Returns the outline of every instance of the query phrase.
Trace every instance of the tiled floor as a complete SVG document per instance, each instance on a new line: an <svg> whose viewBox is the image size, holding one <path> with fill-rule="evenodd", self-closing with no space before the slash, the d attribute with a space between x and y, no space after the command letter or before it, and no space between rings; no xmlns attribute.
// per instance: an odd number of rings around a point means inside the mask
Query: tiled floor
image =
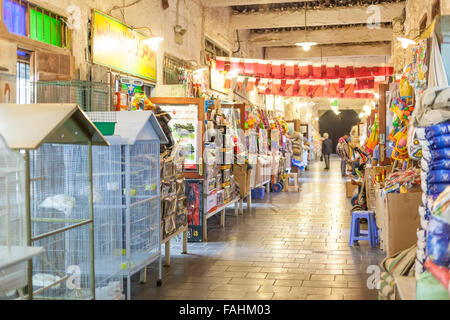
<svg viewBox="0 0 450 320"><path fill-rule="evenodd" d="M232 211L227 213L226 228L219 228L219 217L210 218L208 225L208 243L189 243L188 248L189 254L182 256L179 244L172 244L172 265L163 269L163 287L156 287L156 266L152 265L148 270L148 283L139 285L138 276L132 279L132 299L281 299L285 300L300 299L376 299L376 291L367 289L366 282L369 275L366 272L367 266L379 263L385 255L378 249L372 249L362 242L360 247L350 248L348 244L350 217L350 204L345 195L345 184L340 175L340 160L333 159L330 172L323 172L323 163L319 162L312 164L310 171L301 175L301 193L284 193L267 195L263 201L253 201L253 213L235 218Z"/></svg>

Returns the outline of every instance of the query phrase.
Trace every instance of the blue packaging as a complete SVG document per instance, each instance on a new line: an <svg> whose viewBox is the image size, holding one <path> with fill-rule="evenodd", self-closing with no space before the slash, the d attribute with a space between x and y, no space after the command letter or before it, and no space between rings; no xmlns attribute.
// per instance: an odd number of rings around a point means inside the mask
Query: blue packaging
<svg viewBox="0 0 450 320"><path fill-rule="evenodd" d="M450 185L449 183L437 183L433 184L428 184L427 187L427 195L433 195L442 193L445 189L446 187Z"/></svg>
<svg viewBox="0 0 450 320"><path fill-rule="evenodd" d="M426 180L428 184L441 183L450 183L450 170L431 170L433 171L429 171L426 176Z"/></svg>
<svg viewBox="0 0 450 320"><path fill-rule="evenodd" d="M435 264L446 267L450 267L450 225L444 221L434 216L432 216L430 221L428 225L427 236L427 254Z"/></svg>
<svg viewBox="0 0 450 320"><path fill-rule="evenodd" d="M438 149L446 148L450 148L450 134L446 134L446 135L437 136L432 138L428 141L429 147L429 148L433 150Z"/></svg>
<svg viewBox="0 0 450 320"><path fill-rule="evenodd" d="M427 140L429 140L434 137L442 135L450 134L450 121L447 121L449 122L438 124L439 125L430 126L425 128L426 136Z"/></svg>
<svg viewBox="0 0 450 320"><path fill-rule="evenodd" d="M430 162L448 159L449 161L450 159L450 148L445 148L441 149L431 150L428 152L424 150L423 153L423 159L424 159L428 162Z"/></svg>

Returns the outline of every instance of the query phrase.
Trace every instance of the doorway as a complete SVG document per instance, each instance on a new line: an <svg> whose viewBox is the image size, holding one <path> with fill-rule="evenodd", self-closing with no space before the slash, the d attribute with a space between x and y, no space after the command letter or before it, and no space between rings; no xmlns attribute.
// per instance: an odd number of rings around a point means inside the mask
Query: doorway
<svg viewBox="0 0 450 320"><path fill-rule="evenodd" d="M342 110L340 114L336 115L336 113L330 110L324 114L320 117L319 122L320 133L322 136L325 132L329 134L329 138L333 141L333 150L336 150L337 143L340 138L346 135L350 135L351 130L353 126L357 125L360 121L358 114L353 110Z"/></svg>

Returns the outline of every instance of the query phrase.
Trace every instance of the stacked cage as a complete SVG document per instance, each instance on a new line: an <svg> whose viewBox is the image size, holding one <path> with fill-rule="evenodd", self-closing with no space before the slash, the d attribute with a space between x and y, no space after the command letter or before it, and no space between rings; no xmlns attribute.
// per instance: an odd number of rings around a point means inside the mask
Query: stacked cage
<svg viewBox="0 0 450 320"><path fill-rule="evenodd" d="M94 214L94 241L95 263L95 295L97 300L121 300L124 298L123 293L123 282L122 269L124 261L123 252L122 197L118 196L117 192L120 188L120 183L122 176L121 145L112 143L109 147L93 147L93 192ZM117 121L115 112L90 112L89 117L105 136L113 132Z"/></svg>
<svg viewBox="0 0 450 320"><path fill-rule="evenodd" d="M33 257L28 269L28 298L39 299L94 299L93 215L92 178L92 144L107 145L103 137L86 117L77 105L51 104L31 104L29 105L0 105L0 118L4 119L0 132L12 149L21 151L25 161L25 204L27 223L27 245L35 247L44 247L45 253Z"/></svg>
<svg viewBox="0 0 450 320"><path fill-rule="evenodd" d="M107 293L104 298L113 298L121 291L122 283L121 277L127 277L127 299L131 299L131 276L140 271L154 261L161 258L160 220L159 159L160 141L157 135L148 130L153 130L149 118L155 116L150 112L125 112L111 112L117 115L116 121L115 134L107 137L110 146L106 148L102 147L94 147L93 156L94 195L96 254L96 274L97 290L116 293L112 296ZM88 113L89 118L97 124L108 120L112 113ZM161 280L161 267L159 277ZM99 198L95 202L95 196Z"/></svg>
<svg viewBox="0 0 450 320"><path fill-rule="evenodd" d="M27 282L27 265L26 260L18 265L11 265L10 262L13 258L17 250L26 246L25 194L24 196L25 184L25 163L19 154L10 150L0 135L0 299L16 298L16 290L26 286Z"/></svg>
<svg viewBox="0 0 450 320"><path fill-rule="evenodd" d="M33 284L34 298L77 299L89 299L93 298L92 287L93 276L92 263L92 246L90 198L91 189L89 159L89 145L69 145L46 143L35 150L29 150L30 181L31 235L34 246L44 247L46 252L33 259Z"/></svg>

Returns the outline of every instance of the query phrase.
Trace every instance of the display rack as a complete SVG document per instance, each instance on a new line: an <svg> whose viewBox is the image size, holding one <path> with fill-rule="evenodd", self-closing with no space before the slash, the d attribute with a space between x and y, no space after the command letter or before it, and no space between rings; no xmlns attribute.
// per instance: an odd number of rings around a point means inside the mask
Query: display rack
<svg viewBox="0 0 450 320"><path fill-rule="evenodd" d="M245 148L245 136L242 135L246 132L245 124L245 120L246 104L244 103L237 104L231 103L221 103L221 108L225 110L233 110L234 114L231 116L234 121L233 128L237 132L238 139L242 140L244 141L239 141ZM244 214L243 206L243 202L245 198L246 202L246 213L250 212L251 208L251 188L246 196L242 196L239 200L239 209L238 213ZM248 149L246 149L244 153L248 153ZM238 131L239 129L241 133L241 136Z"/></svg>
<svg viewBox="0 0 450 320"><path fill-rule="evenodd" d="M189 191L189 184L188 179L193 179L197 181L203 181L204 176L203 167L203 159L204 149L203 138L205 130L205 100L202 98L184 98L156 97L149 100L156 105L169 114L172 120L168 123L175 142L186 149L186 155L184 169L183 173L186 180L186 196ZM187 239L199 238L194 234L200 233L202 220L203 211L200 205L202 199L196 198L198 203L193 207L187 210L188 227L186 231L178 230L174 234L170 234L168 238L162 240L165 245L165 264L170 266L170 240L183 232L183 253L187 252ZM189 196L187 200L189 207ZM192 216L195 211L195 218ZM198 191L203 193L203 190Z"/></svg>
<svg viewBox="0 0 450 320"><path fill-rule="evenodd" d="M225 226L225 212L227 207L229 207L234 204L235 205L234 214L237 218L238 214L238 206L239 202L241 199L240 197L236 197L227 203L220 206L204 215L203 222L203 241L207 243L207 220L216 215L220 212L221 214L221 218L220 225L223 229Z"/></svg>
<svg viewBox="0 0 450 320"><path fill-rule="evenodd" d="M120 291L121 277L127 277L127 300L131 299L131 276L141 271L141 283L146 281L146 267L155 261L159 262L158 286L162 280L161 254L160 215L160 163L159 156L160 144L169 143L152 111L120 111L113 113L117 116L114 135L106 137L111 147L95 147L93 152L94 156L94 204L96 223L95 227L96 245L95 260L96 279L99 283L97 290L107 290ZM108 112L87 113L92 116L94 121L99 122L108 118ZM116 297L105 295L110 299Z"/></svg>
<svg viewBox="0 0 450 320"><path fill-rule="evenodd" d="M179 143L171 148L171 154L164 152L160 157L161 164L162 168L161 173L161 198L163 213L161 223L161 229L162 243L165 247L165 262L164 266L170 267L170 248L171 240L181 234L183 234L183 244L182 253L187 254L188 223L186 202L186 184L183 172L185 159L183 149L179 147Z"/></svg>
<svg viewBox="0 0 450 320"><path fill-rule="evenodd" d="M14 150L23 150L25 161L25 205L27 221L27 246L45 247L45 252L33 258L28 267L28 299L95 299L93 213L92 166L92 144L105 146L109 144L77 105L51 104L13 105L0 105L0 117L3 121L0 131L8 145Z"/></svg>

